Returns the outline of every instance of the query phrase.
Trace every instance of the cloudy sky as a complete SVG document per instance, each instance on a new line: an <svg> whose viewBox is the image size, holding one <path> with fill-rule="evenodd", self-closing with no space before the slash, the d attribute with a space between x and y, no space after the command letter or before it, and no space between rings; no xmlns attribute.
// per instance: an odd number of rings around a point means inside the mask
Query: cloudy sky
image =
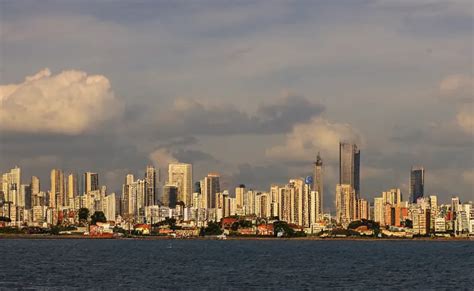
<svg viewBox="0 0 474 291"><path fill-rule="evenodd" d="M426 194L438 194L443 202L454 194L465 200L474 198L473 101L473 5L471 1L402 0L398 1L102 1L2 1L0 6L0 170L5 171L16 165L22 166L24 180L39 174L44 189L49 187L48 175L51 168L61 168L67 171L98 171L101 181L112 191L118 191L126 173L143 174L146 165L152 163L163 169L169 161L193 162L195 180L212 171L221 172L224 187L231 188L240 183L266 191L271 183L285 183L289 178L309 175L317 151L321 152L325 165L325 207L331 208L337 177L338 141L356 141L361 149L361 195L371 199L385 189L400 187L407 198L409 172L412 164L426 167Z"/></svg>

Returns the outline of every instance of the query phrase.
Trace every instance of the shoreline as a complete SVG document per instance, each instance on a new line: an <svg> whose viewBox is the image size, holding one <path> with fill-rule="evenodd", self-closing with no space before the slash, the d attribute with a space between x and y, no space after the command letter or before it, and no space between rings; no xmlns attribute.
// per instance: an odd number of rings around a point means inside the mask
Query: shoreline
<svg viewBox="0 0 474 291"><path fill-rule="evenodd" d="M306 241L470 241L474 242L474 238L464 237L455 237L451 238L441 237L432 238L430 237L408 238L366 238L362 237L334 238L306 237L283 238L271 237L256 237L234 236L227 236L225 240L231 240L236 241L240 240L247 241ZM95 236L93 237L81 235L34 235L12 234L0 234L0 241L3 240L19 239L24 240L69 240L73 239L88 240L224 240L213 237L200 237L180 238L176 238L164 236L122 237L101 237Z"/></svg>

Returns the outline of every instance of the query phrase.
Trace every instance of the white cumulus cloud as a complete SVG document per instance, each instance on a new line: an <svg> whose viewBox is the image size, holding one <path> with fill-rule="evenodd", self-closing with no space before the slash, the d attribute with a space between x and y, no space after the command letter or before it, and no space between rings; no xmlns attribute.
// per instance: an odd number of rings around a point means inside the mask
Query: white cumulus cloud
<svg viewBox="0 0 474 291"><path fill-rule="evenodd" d="M339 123L332 123L322 118L312 118L309 122L295 125L292 131L286 135L284 144L272 147L266 150L266 156L270 158L291 161L307 161L312 159L318 151L325 157L333 159L338 159L339 141L356 142L359 146L362 142L362 138L358 131L347 124Z"/></svg>
<svg viewBox="0 0 474 291"><path fill-rule="evenodd" d="M469 134L474 134L474 115L473 108L472 106L468 106L465 108L461 109L458 113L456 117L458 124L461 128L464 131Z"/></svg>
<svg viewBox="0 0 474 291"><path fill-rule="evenodd" d="M178 162L173 153L169 150L165 148L159 148L150 153L149 158L153 163L155 167L162 168L166 168L170 163L174 163Z"/></svg>
<svg viewBox="0 0 474 291"><path fill-rule="evenodd" d="M74 70L65 71L53 76L47 67L34 75L26 77L23 83L4 85L0 86L0 130L12 132L45 133L56 133L74 135L96 129L101 123L114 117L122 112L122 106L113 93L109 80L104 75L89 75L85 72Z"/></svg>
<svg viewBox="0 0 474 291"><path fill-rule="evenodd" d="M445 96L458 99L461 101L472 101L474 93L474 77L466 75L460 74L455 74L445 77L440 83L439 88L442 95Z"/></svg>

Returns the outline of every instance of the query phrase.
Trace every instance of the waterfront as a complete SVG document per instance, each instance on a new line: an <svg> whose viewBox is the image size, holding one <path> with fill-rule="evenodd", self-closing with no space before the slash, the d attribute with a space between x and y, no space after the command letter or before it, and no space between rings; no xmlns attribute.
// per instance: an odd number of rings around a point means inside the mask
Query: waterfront
<svg viewBox="0 0 474 291"><path fill-rule="evenodd" d="M0 274L0 288L108 288L247 288L260 289L264 287L280 289L345 288L417 288L470 288L474 283L473 271L474 243L470 241L340 241L264 240L227 241L207 240L54 240L11 240L0 241L3 250Z"/></svg>

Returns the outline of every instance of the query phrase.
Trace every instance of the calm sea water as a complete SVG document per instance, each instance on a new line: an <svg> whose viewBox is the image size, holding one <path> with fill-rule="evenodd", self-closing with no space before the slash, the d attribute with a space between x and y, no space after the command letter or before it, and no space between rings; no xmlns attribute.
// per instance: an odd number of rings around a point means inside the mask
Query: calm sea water
<svg viewBox="0 0 474 291"><path fill-rule="evenodd" d="M104 288L109 289L144 288L243 289L315 289L340 288L369 289L392 288L426 289L431 288L474 289L474 242L383 241L234 241L170 240L141 241L131 240L1 240L0 279L0 288Z"/></svg>

